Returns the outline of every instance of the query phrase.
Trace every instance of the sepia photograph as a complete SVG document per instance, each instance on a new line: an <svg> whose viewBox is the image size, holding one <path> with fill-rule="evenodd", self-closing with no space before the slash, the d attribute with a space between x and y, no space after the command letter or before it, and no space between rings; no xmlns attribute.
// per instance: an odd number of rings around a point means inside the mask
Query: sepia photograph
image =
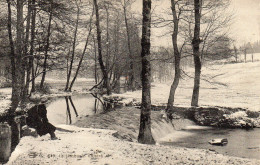
<svg viewBox="0 0 260 165"><path fill-rule="evenodd" d="M5 165L260 165L260 0L0 0L0 164Z"/></svg>

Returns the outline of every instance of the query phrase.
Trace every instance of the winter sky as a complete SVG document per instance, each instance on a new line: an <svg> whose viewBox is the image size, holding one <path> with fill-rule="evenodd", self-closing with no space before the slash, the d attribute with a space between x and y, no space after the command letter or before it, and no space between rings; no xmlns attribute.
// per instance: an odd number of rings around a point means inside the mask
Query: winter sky
<svg viewBox="0 0 260 165"><path fill-rule="evenodd" d="M235 14L234 23L232 27L234 31L233 35L240 43L247 42L252 42L258 40L260 40L260 0L232 0L231 7L234 8Z"/></svg>
<svg viewBox="0 0 260 165"><path fill-rule="evenodd" d="M230 11L234 14L234 18L230 28L230 36L234 39L236 40L236 45L240 46L241 45L248 42L254 42L258 40L260 40L260 0L231 0ZM164 37L160 37L160 36L163 32L163 30L159 29L153 29L152 32L152 46L171 46L171 40L170 35ZM167 12L164 10L169 10L170 6L170 0L153 0L152 3L152 8L156 7L155 8L154 12L158 13ZM142 0L136 0L136 1L133 5L132 9L139 13L143 12L142 11Z"/></svg>

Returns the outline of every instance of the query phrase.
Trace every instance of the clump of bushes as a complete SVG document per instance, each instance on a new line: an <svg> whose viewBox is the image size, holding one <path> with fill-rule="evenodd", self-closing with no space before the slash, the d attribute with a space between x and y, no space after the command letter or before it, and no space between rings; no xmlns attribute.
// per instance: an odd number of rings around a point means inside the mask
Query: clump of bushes
<svg viewBox="0 0 260 165"><path fill-rule="evenodd" d="M40 88L40 84L36 84L35 87L36 91L41 93L44 94L51 94L51 87L48 83L44 83L43 88Z"/></svg>
<svg viewBox="0 0 260 165"><path fill-rule="evenodd" d="M11 80L4 77L0 76L0 88L2 88L11 87L12 85Z"/></svg>

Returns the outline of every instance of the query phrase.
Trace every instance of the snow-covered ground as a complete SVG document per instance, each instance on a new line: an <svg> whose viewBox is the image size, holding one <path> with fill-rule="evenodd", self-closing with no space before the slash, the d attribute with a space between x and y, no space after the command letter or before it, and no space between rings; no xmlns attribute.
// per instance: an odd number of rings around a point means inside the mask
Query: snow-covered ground
<svg viewBox="0 0 260 165"><path fill-rule="evenodd" d="M61 165L65 164L82 165L89 165L93 164L100 165L148 165L152 164L159 165L163 165L167 164L178 165L188 164L205 165L215 164L222 165L231 165L229 164L238 165L255 165L260 164L260 160L254 160L225 156L208 150L181 148L172 146L150 145L145 145L123 141L112 136L115 131L102 129L80 128L72 126L61 126L61 128L73 131L74 132L65 132L57 131L57 136L62 139L53 141L49 139L48 135L38 138L28 137L24 137L13 153L8 164L13 165L19 165L42 164Z"/></svg>
<svg viewBox="0 0 260 165"><path fill-rule="evenodd" d="M201 106L217 106L238 107L242 107L247 108L254 111L260 111L260 62L258 61L253 63L250 62L246 63L239 63L220 65L215 65L207 66L202 68L202 72L200 89L199 104ZM186 106L190 106L191 99L193 88L193 79L189 77L189 76L193 77L193 69L186 69L184 74L190 75L183 78L180 82L175 95L175 105ZM152 83L151 96L152 100L152 104L166 104L169 94L171 82L162 83L158 83L154 82L156 83ZM141 91L128 92L121 94L114 94L129 99L134 98L140 101L141 99Z"/></svg>
<svg viewBox="0 0 260 165"><path fill-rule="evenodd" d="M8 108L11 103L11 88L0 88L0 113L3 113L7 108L8 110Z"/></svg>

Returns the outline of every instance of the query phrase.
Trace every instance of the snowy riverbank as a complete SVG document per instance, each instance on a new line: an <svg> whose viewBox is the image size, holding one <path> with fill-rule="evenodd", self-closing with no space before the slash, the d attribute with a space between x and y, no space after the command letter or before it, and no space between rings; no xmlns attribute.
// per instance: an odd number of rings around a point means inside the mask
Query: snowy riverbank
<svg viewBox="0 0 260 165"><path fill-rule="evenodd" d="M12 165L31 164L71 164L75 165L90 164L96 164L100 165L111 164L132 165L147 164L172 164L176 165L191 164L206 165L213 164L226 165L224 164L251 165L256 165L260 163L260 160L252 160L226 156L207 150L181 148L172 146L150 145L144 145L131 142L123 141L112 136L115 131L110 130L86 128L80 128L72 126L59 126L74 132L63 132L57 131L57 135L61 140L50 141L47 135L39 138L27 137L23 138L12 155L8 164Z"/></svg>
<svg viewBox="0 0 260 165"><path fill-rule="evenodd" d="M221 165L238 164L250 164L255 165L260 164L260 160L238 158L219 154L210 150L202 149L184 148L172 146L159 145L161 141L170 141L172 137L174 139L182 138L189 135L185 134L181 131L175 131L186 127L191 127L195 124L187 120L175 121L174 125L174 129L160 118L160 112L152 112L152 132L154 137L157 141L157 145L144 145L137 143L136 139L137 139L139 124L140 110L130 107L123 107L123 108L103 114L81 118L74 126L64 125L57 125L58 128L63 128L56 131L57 136L60 140L51 141L49 135L35 138L31 137L24 137L18 145L12 155L8 164L12 165L29 164L91 164L96 164L100 165L109 164L120 164L124 165L145 164L160 164L164 165L177 164L195 164L202 165L217 164ZM168 133L171 133L171 137L169 136L161 138Z"/></svg>

